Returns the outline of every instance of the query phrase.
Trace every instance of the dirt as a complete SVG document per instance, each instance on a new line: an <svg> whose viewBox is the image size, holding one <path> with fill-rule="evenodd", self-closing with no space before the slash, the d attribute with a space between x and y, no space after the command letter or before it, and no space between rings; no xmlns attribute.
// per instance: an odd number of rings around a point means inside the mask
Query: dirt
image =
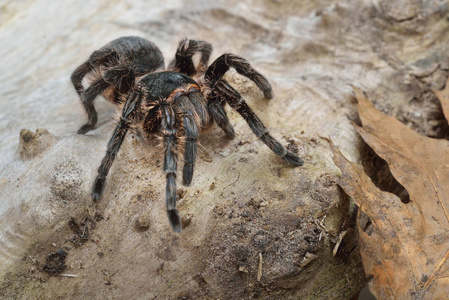
<svg viewBox="0 0 449 300"><path fill-rule="evenodd" d="M87 242L90 236L89 231L88 222L91 220L87 217L79 224L78 225L74 218L71 219L68 223L68 224L70 228L75 234L69 241L75 245L77 247L78 247Z"/></svg>
<svg viewBox="0 0 449 300"><path fill-rule="evenodd" d="M43 271L50 275L54 275L61 274L67 267L67 265L65 265L65 261L68 254L68 253L61 248L54 252L48 255L46 259L46 263L43 267Z"/></svg>

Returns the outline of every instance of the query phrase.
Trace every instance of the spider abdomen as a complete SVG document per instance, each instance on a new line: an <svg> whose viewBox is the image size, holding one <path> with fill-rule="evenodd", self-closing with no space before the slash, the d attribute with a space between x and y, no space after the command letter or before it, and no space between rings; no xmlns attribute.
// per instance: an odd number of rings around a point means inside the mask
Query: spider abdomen
<svg viewBox="0 0 449 300"><path fill-rule="evenodd" d="M121 61L126 61L135 73L136 77L141 76L159 69L164 69L164 58L162 53L158 47L152 42L140 37L132 36L127 36L116 39L107 44L103 47L96 51L90 56L89 61L92 65L98 60L102 60L105 53L115 53L111 59L110 65L114 66Z"/></svg>

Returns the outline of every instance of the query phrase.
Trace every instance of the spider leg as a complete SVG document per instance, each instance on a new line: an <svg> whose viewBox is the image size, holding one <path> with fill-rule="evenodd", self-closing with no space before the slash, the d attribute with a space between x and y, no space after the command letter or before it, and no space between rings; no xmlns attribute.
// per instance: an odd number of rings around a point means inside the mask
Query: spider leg
<svg viewBox="0 0 449 300"><path fill-rule="evenodd" d="M205 76L206 80L209 81L212 86L221 79L224 74L232 67L240 74L250 79L263 91L265 98L269 99L273 99L273 94L271 86L267 79L253 68L246 59L230 53L222 55L213 62L206 71Z"/></svg>
<svg viewBox="0 0 449 300"><path fill-rule="evenodd" d="M212 51L212 45L207 42L198 40L182 39L179 44L176 53L175 58L169 65L169 67L179 70L179 72L183 73L189 76L194 76L197 72L204 73L207 67L208 62ZM196 69L192 59L193 55L198 53L201 55L199 63Z"/></svg>
<svg viewBox="0 0 449 300"><path fill-rule="evenodd" d="M114 86L119 93L126 93L134 86L135 80L135 74L132 65L125 63L121 63L116 66L112 67L104 72L103 78L105 82L108 82L109 84ZM119 102L118 99L114 99L114 101Z"/></svg>
<svg viewBox="0 0 449 300"><path fill-rule="evenodd" d="M183 182L185 186L189 186L192 180L197 151L197 140L199 133L199 126L202 126L208 123L208 113L204 106L204 100L203 96L200 92L199 86L195 84L187 86L183 86L173 91L167 100L175 105L178 117L178 121L181 125L182 130L185 137L184 150Z"/></svg>
<svg viewBox="0 0 449 300"><path fill-rule="evenodd" d="M227 137L232 138L231 139L235 137L235 132L233 127L229 121L227 114L222 104L219 100L213 98L209 101L208 105L208 109L210 114L217 125L224 131L227 136Z"/></svg>
<svg viewBox="0 0 449 300"><path fill-rule="evenodd" d="M85 75L92 71L93 69L92 65L91 65L88 60L75 69L73 73L71 75L71 80L74 87L80 98L84 91L84 89L82 85L82 81Z"/></svg>
<svg viewBox="0 0 449 300"><path fill-rule="evenodd" d="M84 88L82 84L83 79L87 74L101 66L106 66L111 63L119 60L119 55L114 51L110 51L98 50L93 52L87 61L77 67L71 75L71 80L74 87L76 91L80 97L84 91Z"/></svg>
<svg viewBox="0 0 449 300"><path fill-rule="evenodd" d="M106 89L104 82L97 80L91 86L92 88L85 91L82 82L83 78L89 73L97 69L101 66L107 66L119 60L118 54L114 51L109 51L99 50L92 53L88 60L75 69L75 70L71 75L71 80L74 87L79 96L88 115L88 122L79 129L77 133L83 134L91 130L97 121L97 114L92 103L96 96Z"/></svg>
<svg viewBox="0 0 449 300"><path fill-rule="evenodd" d="M294 153L293 153L284 148L281 143L271 136L267 129L261 121L236 90L224 80L220 80L215 86L214 89L226 99L227 103L243 117L256 136L260 138L275 154L293 165L300 166L304 163L302 159Z"/></svg>
<svg viewBox="0 0 449 300"><path fill-rule="evenodd" d="M114 86L116 87L116 91L114 91L114 102L118 103L121 102L119 95L122 93L128 92L134 84L135 80L135 76L131 66L123 63L111 68L107 69L102 76L88 87L81 96L83 105L88 115L88 122L81 127L78 131L79 134L83 134L91 130L95 125L97 123L98 117L93 103L95 99L109 87Z"/></svg>
<svg viewBox="0 0 449 300"><path fill-rule="evenodd" d="M166 203L167 213L170 224L174 231L178 233L181 232L182 228L180 217L176 208L177 194L176 183L177 161L177 130L175 126L176 117L172 108L167 102L161 103L161 130L163 137L165 149L164 158L164 172L165 172L167 181L166 186Z"/></svg>
<svg viewBox="0 0 449 300"><path fill-rule="evenodd" d="M136 116L136 111L140 104L141 100L141 96L140 92L131 92L124 106L120 120L108 144L106 154L103 159L98 170L98 174L94 182L92 193L92 197L94 201L99 200L101 196L104 189L105 183L106 178L116 156L119 150L127 132L131 124L134 120Z"/></svg>
<svg viewBox="0 0 449 300"><path fill-rule="evenodd" d="M107 88L111 85L102 79L104 78L100 78L90 85L82 95L81 94L82 103L88 115L88 122L81 127L78 131L79 134L84 134L89 131L94 127L97 122L98 118L93 102L97 96L103 92Z"/></svg>
<svg viewBox="0 0 449 300"><path fill-rule="evenodd" d="M186 186L190 185L192 180L197 150L197 145L198 129L196 124L194 121L192 116L187 115L183 119L184 127L186 135L185 149L184 156L183 179L183 184Z"/></svg>

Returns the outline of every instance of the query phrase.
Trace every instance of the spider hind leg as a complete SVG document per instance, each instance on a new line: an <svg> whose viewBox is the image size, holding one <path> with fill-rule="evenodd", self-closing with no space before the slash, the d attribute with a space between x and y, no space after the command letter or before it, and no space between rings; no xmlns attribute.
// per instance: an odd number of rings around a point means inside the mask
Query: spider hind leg
<svg viewBox="0 0 449 300"><path fill-rule="evenodd" d="M94 128L94 127L98 120L98 116L93 103L96 97L109 87L110 85L109 83L105 82L103 78L101 78L92 83L81 96L82 103L88 115L88 122L83 125L78 131L79 134L84 134Z"/></svg>
<svg viewBox="0 0 449 300"><path fill-rule="evenodd" d="M98 117L93 103L97 96L104 92L111 85L113 81L110 77L106 78L102 77L97 78L85 91L82 84L83 78L89 73L94 71L97 72L103 67L108 68L104 75L110 74L113 75L113 71L119 67L111 67L114 63L118 63L119 59L120 59L117 53L113 51L98 50L93 53L87 61L74 70L71 76L72 83L76 91L79 95L85 110L88 116L88 121L78 131L79 134L84 134L94 128L95 124L97 123Z"/></svg>
<svg viewBox="0 0 449 300"><path fill-rule="evenodd" d="M83 94L84 90L82 83L83 78L89 73L93 70L93 68L91 64L87 61L86 61L75 69L73 73L71 75L71 80L74 87L78 95L80 96Z"/></svg>
<svg viewBox="0 0 449 300"><path fill-rule="evenodd" d="M112 86L114 87L113 99L108 99L114 103L120 103L121 101L119 95L128 92L133 86L135 82L135 76L131 66L123 63L111 68L107 69L100 78L93 82L84 92L81 96L82 102L88 115L88 122L81 127L78 131L79 134L83 134L93 129L98 119L97 113L94 106L94 100L108 88Z"/></svg>

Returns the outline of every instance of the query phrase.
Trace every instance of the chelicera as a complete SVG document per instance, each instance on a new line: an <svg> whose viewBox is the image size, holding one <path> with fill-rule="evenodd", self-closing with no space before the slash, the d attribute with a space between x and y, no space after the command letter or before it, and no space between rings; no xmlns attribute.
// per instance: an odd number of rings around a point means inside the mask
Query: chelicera
<svg viewBox="0 0 449 300"><path fill-rule="evenodd" d="M145 39L137 37L121 37L109 43L92 54L86 62L76 68L71 77L72 82L81 99L89 120L77 132L83 134L94 128L97 121L97 114L93 103L96 97L101 94L109 101L117 105L121 110L121 115L117 125L107 146L107 151L100 165L92 190L93 201L99 200L105 187L106 178L128 130L135 128L147 135L161 135L165 151L163 169L166 175L166 206L170 224L175 232L180 232L182 228L180 217L176 208L177 194L176 184L178 153L183 151L184 161L182 178L184 186L191 184L197 152L197 141L199 133L216 123L224 132L228 138L235 138L235 133L224 108L226 104L237 111L248 124L256 136L260 138L274 153L294 166L302 166L303 160L294 153L289 151L271 135L261 121L238 92L222 77L230 68L234 68L237 72L253 81L268 100L273 97L272 89L267 79L254 69L245 59L230 53L221 55L208 67L208 63L212 50L212 45L204 41L185 39L180 41L174 59L165 70L163 55L156 45ZM88 73L93 74L94 79L88 88L84 89L81 81ZM195 64L192 57L199 54L199 62Z"/></svg>

